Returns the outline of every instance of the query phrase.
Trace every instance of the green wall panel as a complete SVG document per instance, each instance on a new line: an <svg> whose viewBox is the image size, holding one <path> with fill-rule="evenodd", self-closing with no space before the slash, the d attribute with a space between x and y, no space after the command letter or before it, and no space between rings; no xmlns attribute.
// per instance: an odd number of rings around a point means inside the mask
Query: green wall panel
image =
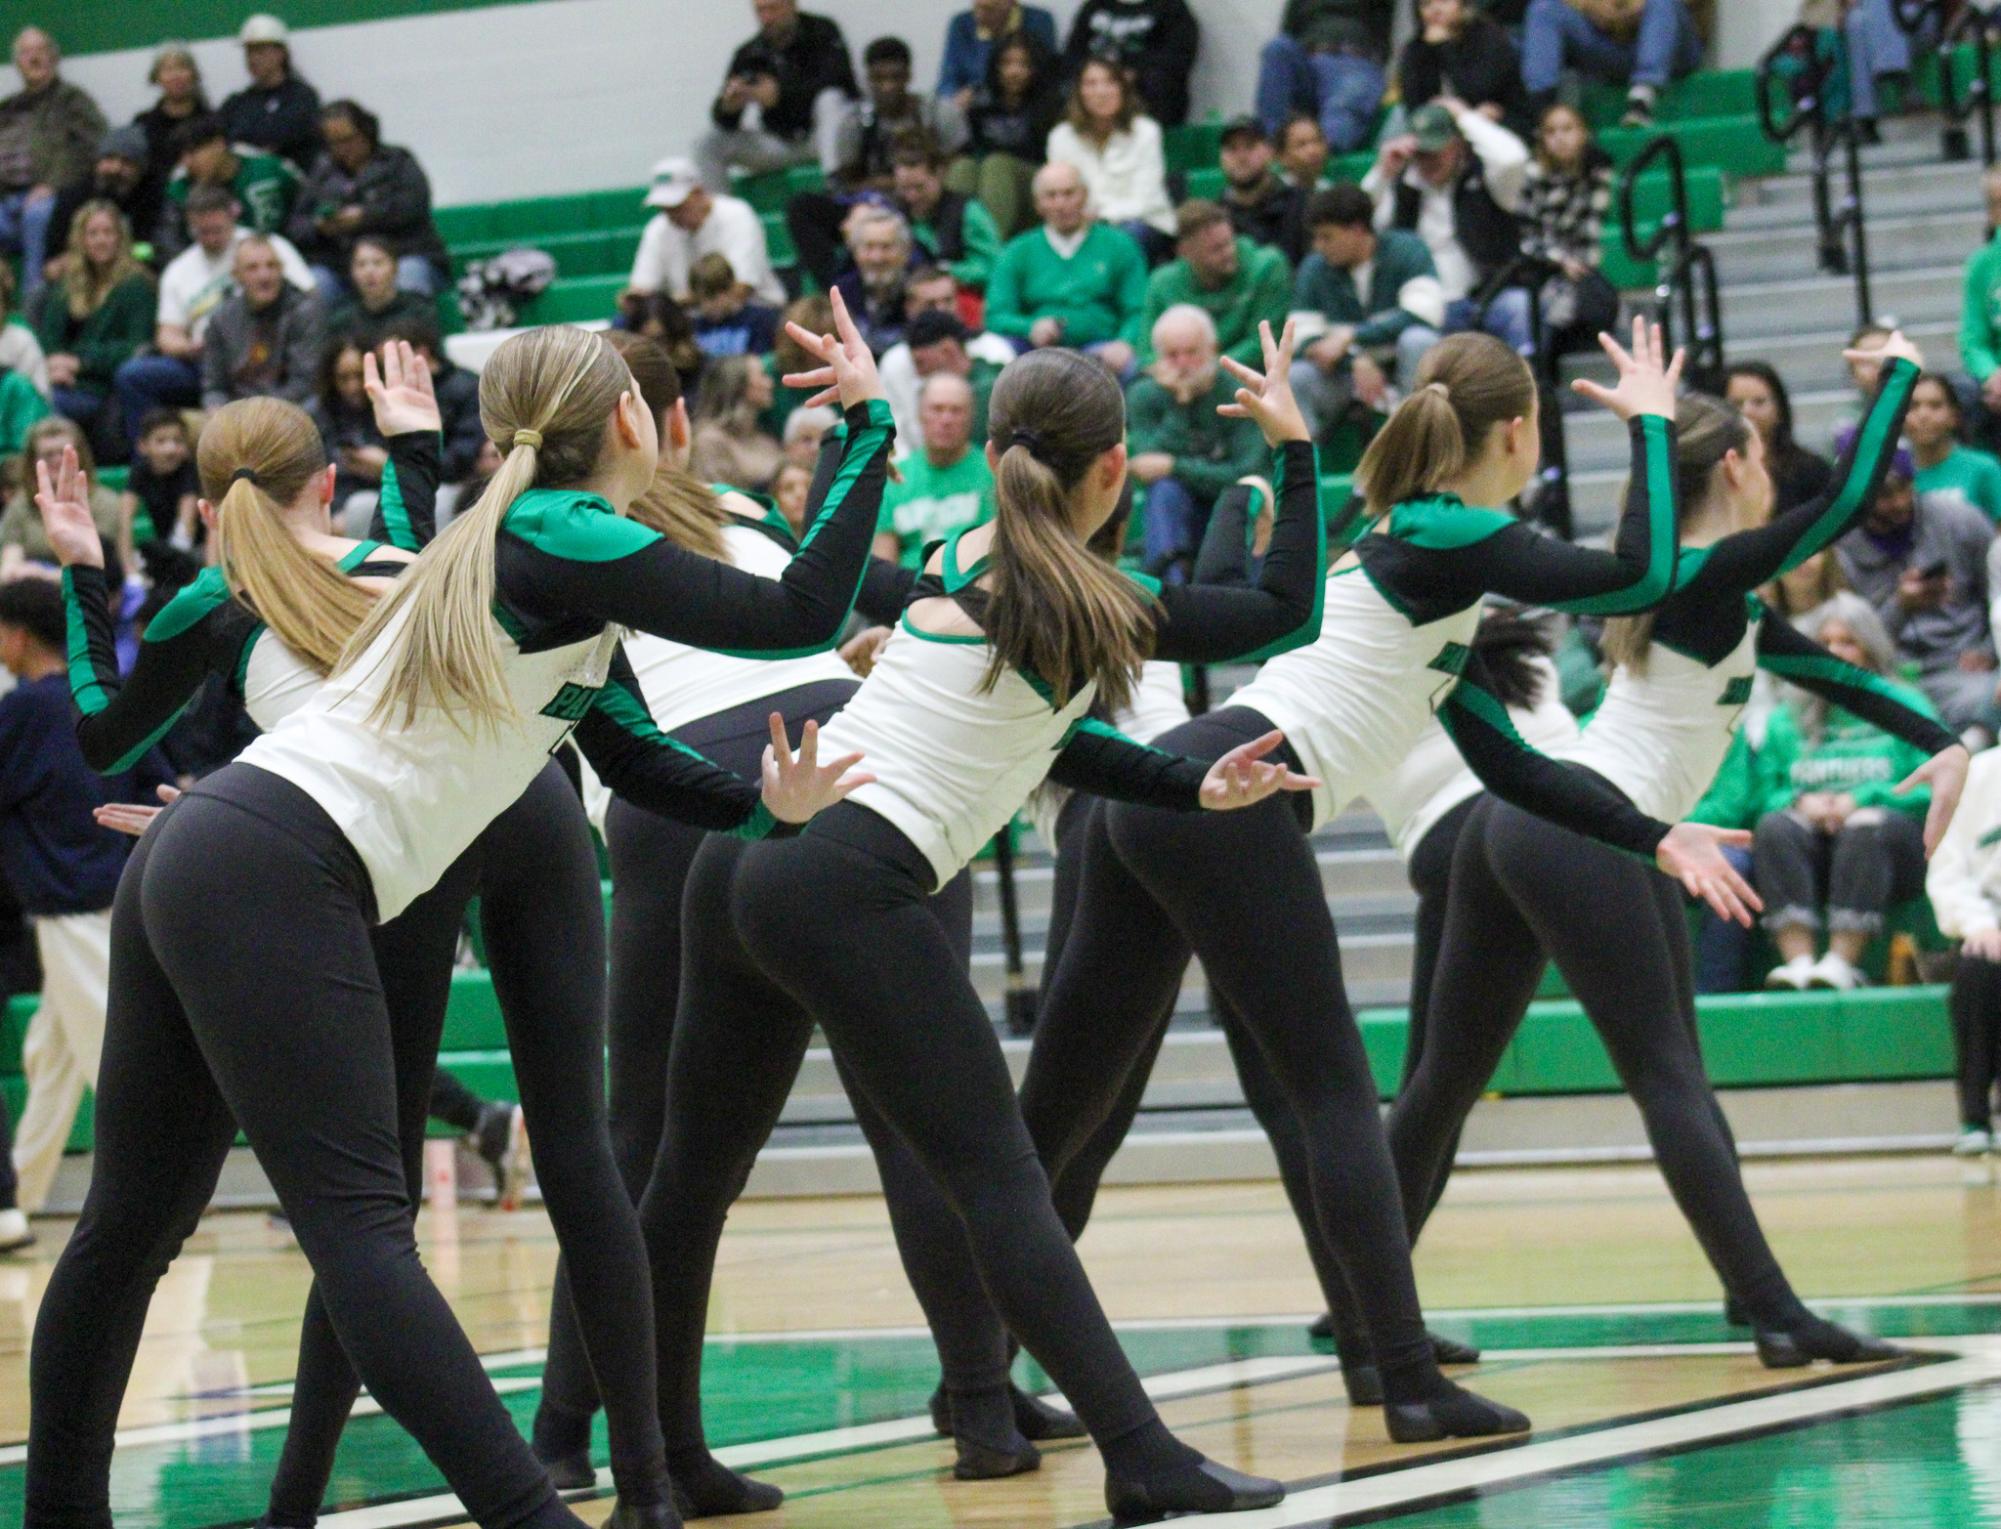
<svg viewBox="0 0 2001 1529"><path fill-rule="evenodd" d="M69 55L121 51L167 36L193 41L234 36L246 15L257 8L240 0L177 0L172 4L133 5L127 0L71 0L40 17ZM488 8L501 5L538 3L542 0L289 0L279 9L292 30Z"/></svg>

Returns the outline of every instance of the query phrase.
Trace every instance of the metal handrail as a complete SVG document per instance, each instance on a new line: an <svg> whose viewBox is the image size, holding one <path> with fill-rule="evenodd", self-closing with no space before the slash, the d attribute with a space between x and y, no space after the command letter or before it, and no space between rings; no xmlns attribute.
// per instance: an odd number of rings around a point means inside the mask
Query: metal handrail
<svg viewBox="0 0 2001 1529"><path fill-rule="evenodd" d="M1899 26L1916 41L1932 17L1938 22L1935 44L1926 39L1940 60L1940 109L1947 122L1943 132L1943 156L1950 161L1964 161L1972 156L1967 122L1977 113L1981 122L1982 164L1991 167L1997 161L1996 128L1991 78L1993 14L1970 2L1954 7L1945 0L1895 0L1892 11ZM1952 54L1961 46L1971 46L1976 66L1962 93L1952 66Z"/></svg>
<svg viewBox="0 0 2001 1529"><path fill-rule="evenodd" d="M1827 273L1854 277L1858 324L1872 321L1859 134L1852 116L1833 116L1827 111L1823 87L1830 71L1814 50L1814 33L1797 25L1781 36L1760 59L1756 76L1756 96L1761 127L1772 141L1785 145L1811 129L1812 183L1820 268ZM1773 111L1773 85L1779 82L1778 63L1788 57L1801 60L1805 74L1785 87L1794 104L1790 119L1780 123ZM1836 207L1832 181L1836 149L1845 150L1846 191ZM1938 0L1899 0L1900 4L1935 5ZM1804 87L1795 94L1794 82Z"/></svg>
<svg viewBox="0 0 2001 1529"><path fill-rule="evenodd" d="M1657 264L1654 313L1670 346L1679 338L1689 351L1687 375L1693 387L1720 393L1726 359L1718 279L1713 254L1693 237L1688 208L1685 161L1678 142L1668 134L1656 137L1624 170L1617 190L1622 239L1628 255L1637 262ZM1672 192L1670 205L1654 232L1643 242L1639 235L1635 200L1638 181L1658 161L1666 161Z"/></svg>
<svg viewBox="0 0 2001 1529"><path fill-rule="evenodd" d="M1830 66L1819 58L1814 30L1803 25L1796 25L1780 36L1759 60L1755 77L1757 114L1764 134L1775 143L1788 144L1806 129L1821 123L1825 117L1824 88L1832 71ZM1774 115L1771 86L1782 79L1776 68L1780 61L1787 58L1797 59L1804 71L1801 82L1783 81L1793 111L1782 125ZM1795 95L1794 83L1804 83L1804 93Z"/></svg>

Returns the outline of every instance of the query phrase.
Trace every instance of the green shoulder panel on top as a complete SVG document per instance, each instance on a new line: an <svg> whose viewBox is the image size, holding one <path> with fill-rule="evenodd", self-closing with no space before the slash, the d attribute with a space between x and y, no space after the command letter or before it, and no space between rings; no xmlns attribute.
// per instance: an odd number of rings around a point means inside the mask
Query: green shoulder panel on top
<svg viewBox="0 0 2001 1529"><path fill-rule="evenodd" d="M183 634L232 598L225 576L218 567L210 566L203 569L194 582L184 587L148 623L144 641L163 642Z"/></svg>
<svg viewBox="0 0 2001 1529"><path fill-rule="evenodd" d="M1517 522L1513 516L1499 510L1468 507L1454 495L1441 495L1394 505L1383 528L1389 535L1428 550L1454 550L1482 542Z"/></svg>
<svg viewBox="0 0 2001 1529"><path fill-rule="evenodd" d="M537 550L575 562L603 563L630 556L662 540L658 533L616 512L608 502L598 495L564 490L530 489L513 502L503 519L502 530L528 543Z"/></svg>

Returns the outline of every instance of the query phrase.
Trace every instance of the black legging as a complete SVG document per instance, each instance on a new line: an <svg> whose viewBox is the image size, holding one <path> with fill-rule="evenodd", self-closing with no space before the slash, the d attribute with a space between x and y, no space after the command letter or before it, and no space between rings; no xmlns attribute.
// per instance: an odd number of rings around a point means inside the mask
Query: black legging
<svg viewBox="0 0 2001 1529"><path fill-rule="evenodd" d="M318 1279L333 1326L375 1399L412 1434L480 1525L581 1526L554 1495L447 1304L425 1273L416 1245L400 1137L394 1038L372 943L373 895L366 869L330 817L299 788L256 767L235 763L195 787L151 828L128 863L114 907L107 1033L99 1074L96 1157L84 1211L45 1291L33 1342L25 1523L109 1529L108 1488L116 1421L154 1287L205 1208L240 1123Z"/></svg>
<svg viewBox="0 0 2001 1529"><path fill-rule="evenodd" d="M1225 814L1177 814L1119 803L1103 810L1104 832L1087 838L1078 913L1047 994L1020 1103L1041 1157L1058 1180L1103 1124L1158 1034L1192 954L1202 959L1212 993L1239 1016L1276 1081L1303 1140L1315 1218L1368 1325L1390 1402L1419 1402L1444 1390L1423 1325L1392 1166L1379 1121L1377 1092L1341 977L1338 942L1305 826L1304 797ZM1245 707L1227 707L1169 732L1155 743L1168 751L1209 759L1271 729L1268 720ZM1272 757L1299 763L1285 747Z"/></svg>
<svg viewBox="0 0 2001 1529"><path fill-rule="evenodd" d="M2001 964L1968 955L1962 949L1952 984L1950 1000L1957 1057L1957 1076L1960 1119L1965 1128L1988 1130L1994 1109L1997 1085L2001 1085Z"/></svg>
<svg viewBox="0 0 2001 1529"><path fill-rule="evenodd" d="M479 1128L481 1113L485 1102L454 1075L445 1069L437 1068L432 1078L427 1105L429 1117L443 1121L464 1134L470 1134Z"/></svg>
<svg viewBox="0 0 2001 1529"><path fill-rule="evenodd" d="M609 1043L612 1139L620 1172L634 1201L642 1194L665 1139L670 1049L678 1025L700 1025L705 1014L676 1019L681 987L684 891L697 851L713 836L614 799L605 825L613 879ZM1009 1355L1005 1339L967 1312L955 1292L979 1285L963 1230L916 1160L849 1075L843 1058L835 1063L878 1165L900 1255L937 1340L948 1390L971 1391L1004 1386ZM824 725L859 686L836 679L780 693L676 730L676 739L737 774L755 777L769 736L767 716L778 710L794 736L808 719ZM585 1448L598 1397L567 1297L569 1259L559 1259L536 1437L547 1458ZM972 890L970 872L959 875L926 903L965 968L971 952ZM712 852L727 859L737 841L721 841Z"/></svg>
<svg viewBox="0 0 2001 1529"><path fill-rule="evenodd" d="M680 1025L670 1057L665 1138L640 1210L654 1261L656 1316L662 1343L662 1419L672 1453L704 1448L699 1391L703 1331L716 1249L725 1217L786 1099L816 1022L849 1069L849 1079L879 1110L941 1188L968 1235L980 1277L1012 1332L1055 1380L1099 1443L1113 1473L1146 1471L1150 1452L1169 1439L1116 1340L1054 1209L990 1017L971 986L962 960L929 908L932 870L907 839L882 818L852 803L826 811L800 836L738 847L713 839L697 854L688 882Z"/></svg>
<svg viewBox="0 0 2001 1529"><path fill-rule="evenodd" d="M473 895L479 895L488 961L506 1030L538 1178L559 1245L587 1272L573 1296L586 1327L592 1364L608 1398L612 1463L621 1498L638 1504L665 1501L645 1247L610 1148L604 1102L605 939L597 862L589 825L565 771L553 760L423 897L377 933L375 949L392 1020L401 1143L413 1214L421 1195L422 1148L459 930ZM272 1516L282 1523L310 1523L328 1487L336 1446L360 1384L320 1304L317 1281L307 1305L290 1425L271 1493Z"/></svg>
<svg viewBox="0 0 2001 1529"><path fill-rule="evenodd" d="M1628 1093L1638 1106L1666 1183L1724 1284L1761 1327L1787 1329L1806 1316L1762 1232L1742 1181L1731 1133L1702 1069L1682 894L1674 882L1627 856L1483 795L1464 826L1452 866L1447 922L1430 991L1423 1057L1390 1115L1389 1133L1410 1227L1420 1231L1449 1174L1456 1135L1489 1081L1533 997L1546 959L1552 959L1596 1028Z"/></svg>

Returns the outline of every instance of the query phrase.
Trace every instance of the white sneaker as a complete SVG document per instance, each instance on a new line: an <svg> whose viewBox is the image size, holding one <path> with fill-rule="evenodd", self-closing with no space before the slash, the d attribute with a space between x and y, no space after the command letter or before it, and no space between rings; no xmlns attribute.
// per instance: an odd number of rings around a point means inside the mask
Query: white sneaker
<svg viewBox="0 0 2001 1529"><path fill-rule="evenodd" d="M33 1245L36 1240L25 1213L19 1209L10 1207L0 1211L0 1254L12 1253Z"/></svg>
<svg viewBox="0 0 2001 1529"><path fill-rule="evenodd" d="M1978 1127L1968 1126L1962 1132L1952 1148L1954 1156L1966 1158L1980 1157L1993 1150L1993 1137L1989 1131Z"/></svg>
<svg viewBox="0 0 2001 1529"><path fill-rule="evenodd" d="M1843 958L1830 951L1810 967L1806 984L1809 988L1849 991L1866 986L1865 975Z"/></svg>
<svg viewBox="0 0 2001 1529"><path fill-rule="evenodd" d="M1802 991L1806 988L1816 963L1811 955L1801 955L1771 970L1764 981L1768 989Z"/></svg>

